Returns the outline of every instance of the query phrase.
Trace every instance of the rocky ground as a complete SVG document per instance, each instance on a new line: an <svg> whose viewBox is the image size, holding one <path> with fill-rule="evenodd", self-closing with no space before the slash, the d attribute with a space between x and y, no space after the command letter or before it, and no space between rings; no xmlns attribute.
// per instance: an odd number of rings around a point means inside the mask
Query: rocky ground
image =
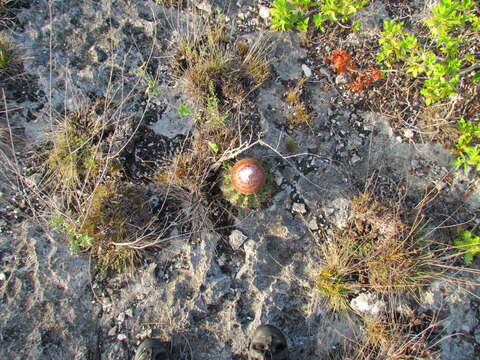
<svg viewBox="0 0 480 360"><path fill-rule="evenodd" d="M331 71L331 65L323 60L333 45L317 40L304 47L297 33L270 33L271 57L274 76L256 92L253 114L263 135L259 143L242 154L262 159L267 165L275 186L272 197L261 210L239 211L229 217L230 227L217 233L203 232L196 243L181 235L171 240L167 247L150 255L133 273L102 276L94 273L89 257L72 256L63 238L35 221L24 197L24 184L35 180L34 174L20 182L3 180L0 190L0 285L1 289L0 354L1 359L130 359L141 339L154 336L173 343L185 359L245 359L249 336L260 323L270 323L284 330L294 360L332 358L363 330L356 320L331 315L323 306L319 295L314 289L314 277L321 260L317 246L331 236L331 228L345 226L349 212L349 199L371 183L377 193L389 195L401 188L414 207L428 189L438 189L438 195L428 209L433 226L479 220L478 179L452 170L450 151L437 144L415 142L410 133L393 128L386 117L372 111L342 91L342 79ZM194 1L191 9L164 8L152 1L130 0L75 1L71 0L33 0L16 14L16 24L2 32L22 48L23 76L15 81L18 92L7 92L9 121L23 139L16 147L20 164L34 147L42 145L59 116L95 98L110 97L122 104L119 119L141 119L140 126L125 154L125 165L134 180L149 177L148 169L170 157L188 135L194 123L193 118L178 115L176 108L191 101L172 73L170 65L176 32L191 31L189 25L220 7L233 26L231 37L255 37L268 26L267 2L240 1L224 2ZM423 292L415 308L422 313L438 313L443 338L437 345L442 360L480 359L479 287L458 285L439 279ZM310 126L291 126L286 122L284 95L290 83L306 76L305 97L314 119ZM359 16L365 30L337 40L339 45L352 46L377 32L383 18L389 16L386 5L378 0ZM149 73L156 78L158 93L147 97L139 68L146 61ZM352 304L373 311L368 292L360 291Z"/></svg>

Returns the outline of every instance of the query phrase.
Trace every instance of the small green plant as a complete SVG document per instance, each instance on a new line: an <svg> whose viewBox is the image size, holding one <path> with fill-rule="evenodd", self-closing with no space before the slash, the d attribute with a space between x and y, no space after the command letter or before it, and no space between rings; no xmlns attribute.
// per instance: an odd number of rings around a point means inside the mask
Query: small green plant
<svg viewBox="0 0 480 360"><path fill-rule="evenodd" d="M67 222L61 214L56 213L48 223L48 224L52 229L54 231L60 232L64 232L68 239L68 243L70 247L70 250L73 254L79 250L85 250L92 246L92 238L86 234L80 233L76 230L74 226Z"/></svg>
<svg viewBox="0 0 480 360"><path fill-rule="evenodd" d="M181 104L178 106L177 113L182 116L187 116L192 114L192 110L187 106L183 104Z"/></svg>
<svg viewBox="0 0 480 360"><path fill-rule="evenodd" d="M368 2L368 0L324 0L320 2L321 10L313 16L313 21L316 27L321 31L325 31L324 23L345 23L349 21L351 16L363 9ZM355 22L352 26L354 30L358 30L360 25Z"/></svg>
<svg viewBox="0 0 480 360"><path fill-rule="evenodd" d="M218 154L220 152L220 148L218 144L216 143L211 141L207 141L208 144L211 150L216 154Z"/></svg>
<svg viewBox="0 0 480 360"><path fill-rule="evenodd" d="M284 31L290 30L307 31L310 23L310 19L312 19L314 26L322 32L326 31L325 24L345 23L349 21L351 16L355 14L362 9L367 4L368 0L322 0L318 1L308 0L275 0L272 4L270 11L272 18L271 22L274 29ZM352 24L353 29L359 29L359 23Z"/></svg>
<svg viewBox="0 0 480 360"><path fill-rule="evenodd" d="M461 253L465 252L463 256L464 261L467 265L471 264L475 256L480 253L480 236L476 235L469 231L459 228L457 231L457 237L454 242L455 245Z"/></svg>
<svg viewBox="0 0 480 360"><path fill-rule="evenodd" d="M145 93L148 95L153 96L157 96L159 95L159 91L156 84L156 79L149 74L148 73L146 68L147 68L148 63L144 62L139 68L138 73L140 77L144 80L146 84L146 88Z"/></svg>
<svg viewBox="0 0 480 360"><path fill-rule="evenodd" d="M456 169L463 168L466 173L472 165L477 171L480 171L480 122L476 125L470 122L467 122L462 118L459 123L459 128L461 134L457 142L455 153L457 154L457 158L452 162Z"/></svg>
<svg viewBox="0 0 480 360"><path fill-rule="evenodd" d="M394 20L389 21L385 20L383 25L384 29L382 36L378 41L381 46L381 50L377 55L377 60L380 62L384 62L387 67L391 67L396 63L412 56L416 56L418 49L418 41L415 36L403 31L404 23L398 23Z"/></svg>
<svg viewBox="0 0 480 360"><path fill-rule="evenodd" d="M209 92L206 98L206 104L205 115L206 123L210 125L219 126L225 126L225 123L228 117L228 114L224 112L220 109L219 99L218 99L213 81L210 81L209 86Z"/></svg>
<svg viewBox="0 0 480 360"><path fill-rule="evenodd" d="M272 26L277 30L286 31L288 30L307 31L310 18L308 14L309 9L314 6L314 2L310 0L276 0L272 3L272 7L270 10L272 17Z"/></svg>

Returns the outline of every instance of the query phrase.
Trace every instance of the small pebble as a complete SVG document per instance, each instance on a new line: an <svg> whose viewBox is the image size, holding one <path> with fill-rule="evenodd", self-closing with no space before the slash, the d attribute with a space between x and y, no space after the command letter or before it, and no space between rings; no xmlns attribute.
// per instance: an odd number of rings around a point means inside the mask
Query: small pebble
<svg viewBox="0 0 480 360"><path fill-rule="evenodd" d="M267 20L270 16L270 12L268 7L260 5L259 8L259 15L262 19Z"/></svg>
<svg viewBox="0 0 480 360"><path fill-rule="evenodd" d="M307 212L305 205L306 204L300 203L294 203L292 206L292 211L297 213L304 214Z"/></svg>
<svg viewBox="0 0 480 360"><path fill-rule="evenodd" d="M243 244L247 239L247 236L246 236L241 232L238 230L233 230L229 237L229 241L231 246L233 250L238 250Z"/></svg>
<svg viewBox="0 0 480 360"><path fill-rule="evenodd" d="M107 336L113 337L114 336L115 336L117 329L115 325L114 327L113 327L108 331Z"/></svg>
<svg viewBox="0 0 480 360"><path fill-rule="evenodd" d="M414 134L412 130L410 129L406 129L404 132L404 136L409 139L413 138Z"/></svg>
<svg viewBox="0 0 480 360"><path fill-rule="evenodd" d="M352 165L354 165L360 161L361 161L361 159L358 155L354 154L352 155L354 156L352 156L350 161Z"/></svg>
<svg viewBox="0 0 480 360"><path fill-rule="evenodd" d="M139 339L143 339L151 337L152 331L151 329L146 329L146 330L136 335L136 338Z"/></svg>
<svg viewBox="0 0 480 360"><path fill-rule="evenodd" d="M128 339L128 337L124 334L120 334L117 336L117 340L120 341L124 341Z"/></svg>
<svg viewBox="0 0 480 360"><path fill-rule="evenodd" d="M308 226L311 229L309 230L315 231L319 229L316 217L314 217L309 221Z"/></svg>
<svg viewBox="0 0 480 360"><path fill-rule="evenodd" d="M308 78L312 76L312 71L306 64L302 64L302 70L305 76Z"/></svg>

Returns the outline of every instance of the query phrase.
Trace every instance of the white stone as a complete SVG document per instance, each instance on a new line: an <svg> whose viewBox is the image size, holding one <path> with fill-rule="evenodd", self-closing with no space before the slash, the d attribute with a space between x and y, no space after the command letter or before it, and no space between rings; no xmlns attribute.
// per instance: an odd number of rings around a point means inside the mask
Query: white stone
<svg viewBox="0 0 480 360"><path fill-rule="evenodd" d="M300 203L294 203L292 206L292 211L295 212L302 214L305 214L307 211L305 205L306 204Z"/></svg>
<svg viewBox="0 0 480 360"><path fill-rule="evenodd" d="M361 161L361 159L358 155L354 154L353 154L350 161L352 165L354 165L360 161Z"/></svg>
<svg viewBox="0 0 480 360"><path fill-rule="evenodd" d="M319 229L316 217L314 217L309 221L308 226L311 229L309 230L315 231Z"/></svg>
<svg viewBox="0 0 480 360"><path fill-rule="evenodd" d="M241 232L238 230L233 230L229 237L229 240L230 244L233 249L234 250L238 250L243 244L247 239L247 236L246 236Z"/></svg>
<svg viewBox="0 0 480 360"><path fill-rule="evenodd" d="M117 339L119 341L124 341L128 339L128 337L124 334L118 334Z"/></svg>
<svg viewBox="0 0 480 360"><path fill-rule="evenodd" d="M308 78L312 76L312 71L306 64L302 64L302 70L305 76Z"/></svg>
<svg viewBox="0 0 480 360"><path fill-rule="evenodd" d="M1 274L0 272L0 281L5 281L6 279L6 274L2 272Z"/></svg>
<svg viewBox="0 0 480 360"><path fill-rule="evenodd" d="M344 73L337 75L335 79L335 83L338 85L340 85L344 84L349 83L349 80L346 74Z"/></svg>
<svg viewBox="0 0 480 360"><path fill-rule="evenodd" d="M177 109L173 106L169 106L166 111L162 114L161 118L150 126L150 127L156 134L172 138L178 135L186 135L190 131L193 126L194 122L194 118L192 115L184 116L178 114Z"/></svg>
<svg viewBox="0 0 480 360"><path fill-rule="evenodd" d="M410 129L406 129L404 132L404 136L409 139L413 138L414 134L412 130Z"/></svg>
<svg viewBox="0 0 480 360"><path fill-rule="evenodd" d="M367 293L362 293L355 298L351 300L350 304L352 309L360 313L367 313L373 315L377 315L385 311L386 305L383 301L378 298L375 294Z"/></svg>
<svg viewBox="0 0 480 360"><path fill-rule="evenodd" d="M110 329L107 334L107 336L113 337L114 336L115 336L117 329L115 325L114 327L110 328Z"/></svg>
<svg viewBox="0 0 480 360"><path fill-rule="evenodd" d="M207 1L197 1L195 5L200 10L202 10L209 14L213 13L212 12L212 8L211 4Z"/></svg>
<svg viewBox="0 0 480 360"><path fill-rule="evenodd" d="M268 7L260 5L259 8L259 15L262 19L267 20L270 16L270 12Z"/></svg>

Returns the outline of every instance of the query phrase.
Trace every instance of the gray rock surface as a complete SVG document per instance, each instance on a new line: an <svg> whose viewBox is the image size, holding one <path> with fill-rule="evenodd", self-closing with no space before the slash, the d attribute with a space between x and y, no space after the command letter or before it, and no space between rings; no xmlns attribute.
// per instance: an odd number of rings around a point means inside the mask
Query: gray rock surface
<svg viewBox="0 0 480 360"><path fill-rule="evenodd" d="M445 201L436 209L436 215L450 214L450 204L460 204L469 210L479 209L480 201L478 190L464 201L459 194L472 184L463 173L455 173L447 183L452 158L446 149L430 144L411 144L396 136L386 120L377 114L339 105L334 82L307 81L305 86L314 120L311 127L299 127L288 133L284 110L284 81L298 80L305 72L307 53L294 33L275 33L272 37L272 65L277 77L258 90L256 101L263 143L249 150L248 154L262 159L268 166L275 188L265 208L255 211L239 211L233 218L234 228L227 234L202 233L197 243L181 237L171 241L167 248L154 254L134 273L93 280L88 259L70 255L65 242L35 228L29 220L0 236L0 276L1 312L0 359L129 359L142 339L153 336L171 342L183 352L185 358L203 360L240 358L245 355L249 337L259 324L269 323L281 328L287 336L293 359L311 360L329 356L339 351L359 331L346 318L330 316L314 287L314 278L321 260L317 246L331 235L330 227L346 227L349 214L350 198L376 175L379 188L403 179L414 197L421 197L425 188L432 184L444 189ZM36 0L17 17L23 29L11 35L25 48L24 67L38 86L37 100L28 101L15 116L25 127L29 143L38 142L64 110L75 109L90 98L112 97L123 117L143 119L150 105L156 108L147 127L169 139L188 134L193 125L193 118L177 115L179 104L191 105L168 67L174 37L199 19L185 11L163 8L154 2L141 0L57 1ZM444 360L476 359L480 342L478 305L475 296L436 281L425 295L422 307L448 312L443 322L447 337L440 343ZM154 65L147 74L156 80L158 95L147 96L145 78L139 75L139 67L150 60ZM204 11L215 8L215 3L202 1L195 4ZM287 139L298 145L298 151L292 154L287 150ZM365 25L376 29L379 19L367 17ZM28 110L35 114L35 121L26 121ZM368 299L363 299L370 311L376 306ZM382 3L371 7L383 15Z"/></svg>

